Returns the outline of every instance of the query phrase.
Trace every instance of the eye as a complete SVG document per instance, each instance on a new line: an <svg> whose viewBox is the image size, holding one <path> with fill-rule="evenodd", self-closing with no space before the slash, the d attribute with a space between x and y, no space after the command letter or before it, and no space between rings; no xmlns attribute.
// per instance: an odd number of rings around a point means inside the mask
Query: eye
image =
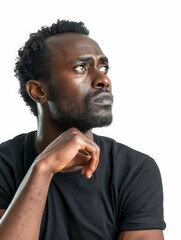
<svg viewBox="0 0 181 240"><path fill-rule="evenodd" d="M85 73L83 72L87 71L87 66L84 64L80 64L74 68L75 71L79 73Z"/></svg>
<svg viewBox="0 0 181 240"><path fill-rule="evenodd" d="M107 74L109 69L109 66L108 65L104 65L100 67L99 70L105 74Z"/></svg>

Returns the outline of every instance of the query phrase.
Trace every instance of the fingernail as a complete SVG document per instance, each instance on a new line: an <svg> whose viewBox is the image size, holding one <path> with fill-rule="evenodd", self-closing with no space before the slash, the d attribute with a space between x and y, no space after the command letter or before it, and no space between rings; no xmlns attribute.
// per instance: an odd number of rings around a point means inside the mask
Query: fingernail
<svg viewBox="0 0 181 240"><path fill-rule="evenodd" d="M93 173L92 173L88 175L88 179L90 179L92 177Z"/></svg>

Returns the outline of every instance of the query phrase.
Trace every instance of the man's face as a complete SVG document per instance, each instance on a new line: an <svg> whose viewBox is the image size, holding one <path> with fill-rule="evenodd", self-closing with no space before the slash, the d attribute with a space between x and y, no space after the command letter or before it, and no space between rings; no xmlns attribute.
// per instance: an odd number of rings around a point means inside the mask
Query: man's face
<svg viewBox="0 0 181 240"><path fill-rule="evenodd" d="M103 53L97 43L88 37L77 33L64 33L48 38L46 42L51 56L51 74L49 88L49 92L50 94L48 102L51 124L60 131L64 131L71 127L77 127L80 131L85 132L95 127L100 127L108 125L112 122L112 106L113 98L111 92L111 86L110 81L107 75L108 69L108 61Z"/></svg>

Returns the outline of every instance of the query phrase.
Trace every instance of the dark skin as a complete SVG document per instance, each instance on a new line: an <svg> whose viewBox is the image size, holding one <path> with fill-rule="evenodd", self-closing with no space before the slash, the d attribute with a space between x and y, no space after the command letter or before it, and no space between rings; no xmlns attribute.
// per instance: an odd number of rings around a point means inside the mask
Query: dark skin
<svg viewBox="0 0 181 240"><path fill-rule="evenodd" d="M73 126L65 131L61 131L61 125L58 129L56 124L51 124L56 121L56 114L57 106L66 111L70 111L71 104L78 103L76 110L76 114L81 114L84 107L84 100L86 95L99 91L107 91L103 102L97 101L93 98L90 102L90 113L97 118L106 117L111 114L111 101L107 99L111 91L111 84L107 74L108 61L97 43L88 37L81 34L73 33L65 33L47 39L47 45L52 53L51 72L51 82L60 95L71 100L67 102L60 99L56 104L52 101L47 83L43 81L30 80L27 84L27 90L32 99L37 103L38 111L38 127L36 139L36 147L39 154L30 168L18 190L12 202L7 210L1 209L0 216L3 215L0 227L0 234L1 240L14 239L19 240L30 239L34 240L39 238L39 234L42 216L48 192L48 188L52 178L55 173L63 171L74 171L80 168L82 173L86 178L90 178L98 166L100 150L93 140L93 135L90 129L83 133ZM120 234L118 240L163 240L163 235L161 230L142 230L125 232ZM109 108L104 108L106 104Z"/></svg>

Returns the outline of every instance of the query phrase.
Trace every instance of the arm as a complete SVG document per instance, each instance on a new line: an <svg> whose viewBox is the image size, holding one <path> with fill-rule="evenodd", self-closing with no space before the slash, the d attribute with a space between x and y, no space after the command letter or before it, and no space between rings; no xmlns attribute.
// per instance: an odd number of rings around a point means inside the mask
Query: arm
<svg viewBox="0 0 181 240"><path fill-rule="evenodd" d="M148 157L142 161L141 164L137 165L135 169L129 177L124 189L124 208L121 209L120 214L120 226L120 234L118 240L162 240L164 239L162 230L165 229L165 223L163 217L163 192L160 172L158 167L155 161Z"/></svg>
<svg viewBox="0 0 181 240"><path fill-rule="evenodd" d="M35 160L18 189L10 205L0 221L0 240L7 240L11 239L22 240L26 239L31 240L39 239L39 234L42 217L45 205L49 187L53 175L60 171L65 170L74 166L83 166L82 173L89 179L97 167L99 158L99 149L97 145L83 134L76 129L69 129L52 142ZM89 153L89 157L81 158L77 158L75 157L81 150Z"/></svg>
<svg viewBox="0 0 181 240"><path fill-rule="evenodd" d="M6 210L7 209L0 209L0 219L2 217Z"/></svg>
<svg viewBox="0 0 181 240"><path fill-rule="evenodd" d="M138 231L128 231L122 232L119 236L118 240L154 240L152 239L157 240L164 240L163 233L161 230L140 230Z"/></svg>
<svg viewBox="0 0 181 240"><path fill-rule="evenodd" d="M51 174L44 174L41 165L32 165L20 186L10 206L6 211L1 220L0 225L0 238L3 240L9 239L13 239L13 238L18 240L22 239L26 239L26 236L29 236L29 239L38 239L41 220L45 204L47 194L50 181L51 181Z"/></svg>

